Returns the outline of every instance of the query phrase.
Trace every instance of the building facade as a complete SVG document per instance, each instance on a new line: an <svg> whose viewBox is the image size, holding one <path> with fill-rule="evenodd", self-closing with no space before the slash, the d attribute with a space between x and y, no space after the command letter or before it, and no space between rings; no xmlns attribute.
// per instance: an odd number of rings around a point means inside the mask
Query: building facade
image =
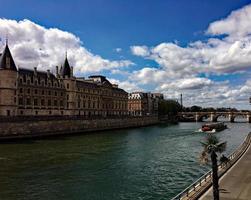
<svg viewBox="0 0 251 200"><path fill-rule="evenodd" d="M163 100L163 94L159 93L150 93L138 92L128 93L128 109L129 115L134 116L144 116L157 115L158 113L158 108L159 102L162 98Z"/></svg>
<svg viewBox="0 0 251 200"><path fill-rule="evenodd" d="M87 79L73 76L73 67L70 67L67 57L66 57L63 65L60 69L56 66L56 74L51 73L50 70L45 71L38 71L36 67L32 70L27 69L17 68L8 46L7 44L2 54L0 54L0 116L32 116L36 115L40 116L45 115L71 115L94 116L100 116L104 117L109 116L124 116L128 114L128 93L118 87L118 85L112 84L103 76L91 76Z"/></svg>

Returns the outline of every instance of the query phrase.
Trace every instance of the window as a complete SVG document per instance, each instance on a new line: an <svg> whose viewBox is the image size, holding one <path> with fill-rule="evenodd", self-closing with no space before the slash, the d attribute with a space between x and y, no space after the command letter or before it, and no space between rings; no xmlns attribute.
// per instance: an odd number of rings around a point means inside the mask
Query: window
<svg viewBox="0 0 251 200"><path fill-rule="evenodd" d="M34 99L34 106L37 106L38 104L38 100L36 99Z"/></svg>
<svg viewBox="0 0 251 200"><path fill-rule="evenodd" d="M51 100L48 100L48 106L51 106Z"/></svg>
<svg viewBox="0 0 251 200"><path fill-rule="evenodd" d="M29 105L31 105L31 101L30 98L27 98L26 100L26 104Z"/></svg>
<svg viewBox="0 0 251 200"><path fill-rule="evenodd" d="M44 106L45 104L45 102L43 98L41 101L41 105Z"/></svg>
<svg viewBox="0 0 251 200"><path fill-rule="evenodd" d="M20 88L19 91L19 93L23 93L23 88Z"/></svg>
<svg viewBox="0 0 251 200"><path fill-rule="evenodd" d="M44 95L44 90L43 91L42 89L41 94Z"/></svg>
<svg viewBox="0 0 251 200"><path fill-rule="evenodd" d="M30 89L27 89L27 93L30 94Z"/></svg>
<svg viewBox="0 0 251 200"><path fill-rule="evenodd" d="M36 88L35 90L35 94L39 93L38 92Z"/></svg>
<svg viewBox="0 0 251 200"><path fill-rule="evenodd" d="M67 83L67 89L69 89L69 83Z"/></svg>
<svg viewBox="0 0 251 200"><path fill-rule="evenodd" d="M19 98L18 101L18 103L19 105L23 105L23 98Z"/></svg>
<svg viewBox="0 0 251 200"><path fill-rule="evenodd" d="M55 96L57 96L57 92L55 90Z"/></svg>
<svg viewBox="0 0 251 200"><path fill-rule="evenodd" d="M63 107L63 101L61 99L60 104L60 106Z"/></svg>
<svg viewBox="0 0 251 200"><path fill-rule="evenodd" d="M57 106L58 102L57 104L57 100L54 100L54 106Z"/></svg>

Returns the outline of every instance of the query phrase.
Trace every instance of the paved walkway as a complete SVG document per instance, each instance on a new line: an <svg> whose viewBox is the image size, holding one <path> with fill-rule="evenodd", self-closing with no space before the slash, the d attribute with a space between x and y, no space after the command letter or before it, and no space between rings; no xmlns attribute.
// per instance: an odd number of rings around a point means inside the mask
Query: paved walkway
<svg viewBox="0 0 251 200"><path fill-rule="evenodd" d="M220 200L251 200L251 148L250 145L247 151L244 155L220 180ZM212 187L211 187L208 192L207 192L199 199L202 200L213 200L212 191Z"/></svg>

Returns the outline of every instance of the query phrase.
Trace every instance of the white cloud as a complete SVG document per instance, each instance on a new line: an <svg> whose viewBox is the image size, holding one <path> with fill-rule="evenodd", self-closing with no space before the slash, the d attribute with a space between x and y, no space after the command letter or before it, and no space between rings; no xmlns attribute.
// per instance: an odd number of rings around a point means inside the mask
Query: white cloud
<svg viewBox="0 0 251 200"><path fill-rule="evenodd" d="M149 50L147 46L132 46L130 47L132 54L133 54L137 56L141 56L145 57L149 55L150 54Z"/></svg>
<svg viewBox="0 0 251 200"><path fill-rule="evenodd" d="M213 84L213 81L209 80L211 79L204 78L194 77L196 78L192 78L180 79L173 82L165 83L161 85L160 86L161 89L173 89L188 90L192 90L201 89L205 87L205 86L209 86Z"/></svg>
<svg viewBox="0 0 251 200"><path fill-rule="evenodd" d="M4 19L0 19L0 33L3 34L8 33L10 47L17 65L21 67L30 68L37 67L44 70L48 68L55 68L56 65L60 65L64 62L65 52L67 50L69 60L71 65L74 66L74 71L78 73L88 73L121 68L127 66L134 65L130 60L124 60L112 61L101 57L92 53L85 48L79 38L74 35L74 34L54 28L46 28L27 19L20 21Z"/></svg>
<svg viewBox="0 0 251 200"><path fill-rule="evenodd" d="M206 41L196 41L189 44L185 47L181 47L176 43L162 43L154 47L140 46L131 46L132 54L156 61L170 76L181 77L186 77L201 73L220 74L238 72L242 72L251 68L251 4L231 13L227 18L211 23L207 31L208 34L212 34L210 38ZM214 38L214 36L219 34L227 34L227 36L222 39Z"/></svg>
<svg viewBox="0 0 251 200"><path fill-rule="evenodd" d="M122 50L122 48L117 48L114 50L118 53L120 53Z"/></svg>
<svg viewBox="0 0 251 200"><path fill-rule="evenodd" d="M186 46L181 46L177 43L169 42L165 42L153 47L141 46L131 46L132 54L140 56L146 59L151 59L158 63L159 68L153 67L146 67L133 72L129 79L134 81L139 85L151 85L155 86L156 90L164 93L168 97L179 98L180 93L184 93L185 98L185 102L189 105L199 104L205 106L235 106L239 108L249 108L249 98L251 95L251 83L249 80L244 84L235 86L229 82L223 81L213 81L208 78L201 78L199 74L204 74L208 77L215 75L219 76L227 74L240 73L245 73L251 69L251 4L233 12L225 18L211 23L206 31L209 37L206 41L195 41L190 43ZM224 35L221 37L214 37L218 35Z"/></svg>
<svg viewBox="0 0 251 200"><path fill-rule="evenodd" d="M248 5L240 9L233 11L227 18L211 23L207 31L208 34L219 35L225 34L233 36L245 36L251 33L251 5Z"/></svg>
<svg viewBox="0 0 251 200"><path fill-rule="evenodd" d="M139 87L136 83L128 81L122 81L115 79L109 78L109 80L111 83L118 84L120 88L121 88L128 92L138 91L142 91L143 89Z"/></svg>

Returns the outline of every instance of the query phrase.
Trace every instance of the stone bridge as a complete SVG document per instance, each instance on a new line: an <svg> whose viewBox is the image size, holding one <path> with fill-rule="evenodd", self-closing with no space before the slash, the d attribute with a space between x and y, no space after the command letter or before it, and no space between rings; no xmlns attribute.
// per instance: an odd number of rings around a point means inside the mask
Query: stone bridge
<svg viewBox="0 0 251 200"><path fill-rule="evenodd" d="M240 117L246 119L246 122L251 123L251 112L180 112L179 115L179 117L183 119L187 119L191 121L202 122L204 118L205 119L209 119L209 121L213 122L217 122L218 118L221 117L227 118L229 121L230 122L234 122L236 117Z"/></svg>

